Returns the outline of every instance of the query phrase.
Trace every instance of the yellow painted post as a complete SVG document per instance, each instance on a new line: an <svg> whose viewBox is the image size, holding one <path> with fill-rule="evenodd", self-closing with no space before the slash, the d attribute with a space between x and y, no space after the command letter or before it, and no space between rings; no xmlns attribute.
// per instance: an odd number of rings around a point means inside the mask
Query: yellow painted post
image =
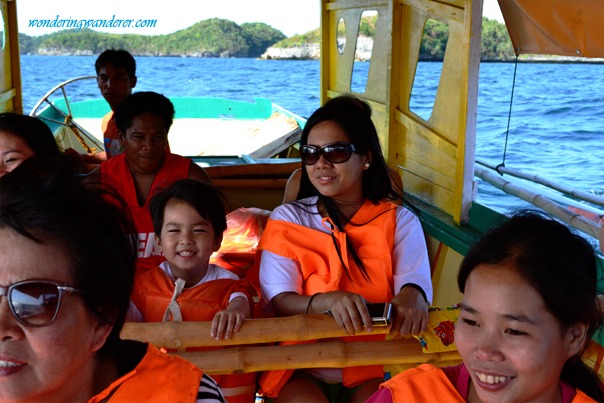
<svg viewBox="0 0 604 403"><path fill-rule="evenodd" d="M405 190L446 212L458 223L467 220L472 197L473 169L478 78L478 68L480 60L480 29L482 0L393 0L393 25L390 103L390 162L402 167ZM434 20L447 25L449 34L438 87L431 115L426 120L413 112L409 106L419 60L419 53L425 25L428 20Z"/></svg>
<svg viewBox="0 0 604 403"><path fill-rule="evenodd" d="M0 12L4 26L0 26L0 31L4 31L4 42L0 49L0 69L1 73L0 80L0 112L9 111L23 113L22 97L21 90L20 63L17 18L17 7L16 0L0 0Z"/></svg>
<svg viewBox="0 0 604 403"><path fill-rule="evenodd" d="M426 201L452 216L453 220L459 223L467 220L473 195L473 170L481 22L482 0L322 0L321 89L321 102L342 94L351 92L351 83L360 18L364 11L377 12L378 16L366 88L364 92L355 94L369 103L373 110L373 117L388 164L402 174L405 191ZM448 25L449 34L440 79L431 116L425 120L410 109L409 103L418 65L418 58L425 25L428 20L434 20Z"/></svg>

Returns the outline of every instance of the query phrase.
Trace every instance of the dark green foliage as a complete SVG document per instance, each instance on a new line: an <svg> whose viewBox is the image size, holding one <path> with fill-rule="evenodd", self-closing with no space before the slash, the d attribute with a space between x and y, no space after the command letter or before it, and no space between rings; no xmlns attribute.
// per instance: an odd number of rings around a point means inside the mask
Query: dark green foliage
<svg viewBox="0 0 604 403"><path fill-rule="evenodd" d="M513 60L515 56L510 38L505 25L500 23L495 20L490 20L487 18L483 18L482 24L481 51L481 60L497 61L506 60Z"/></svg>
<svg viewBox="0 0 604 403"><path fill-rule="evenodd" d="M449 33L448 25L433 20L428 20L424 26L424 31L422 41L420 48L420 60L443 60Z"/></svg>
<svg viewBox="0 0 604 403"><path fill-rule="evenodd" d="M284 48L297 47L310 44L315 44L320 43L320 29L318 28L305 34L295 35L290 38L283 39L272 46L279 48Z"/></svg>
<svg viewBox="0 0 604 403"><path fill-rule="evenodd" d="M360 22L359 31L359 35L362 35L372 37L374 36L376 31L377 15L372 16L362 17Z"/></svg>
<svg viewBox="0 0 604 403"><path fill-rule="evenodd" d="M89 53L98 54L108 48L121 48L130 51L133 55L164 56L181 55L203 57L258 57L271 45L285 38L281 32L263 23L250 23L240 26L229 20L214 18L202 21L186 29L166 35L149 36L132 34L113 34L103 33L87 29L82 29L77 32L73 30L65 30L37 37L31 37L23 34L19 35L21 53Z"/></svg>
<svg viewBox="0 0 604 403"><path fill-rule="evenodd" d="M263 23L245 23L241 25L241 33L250 47L249 52L249 57L259 57L265 52L267 48L280 41L286 38L284 34L268 25Z"/></svg>

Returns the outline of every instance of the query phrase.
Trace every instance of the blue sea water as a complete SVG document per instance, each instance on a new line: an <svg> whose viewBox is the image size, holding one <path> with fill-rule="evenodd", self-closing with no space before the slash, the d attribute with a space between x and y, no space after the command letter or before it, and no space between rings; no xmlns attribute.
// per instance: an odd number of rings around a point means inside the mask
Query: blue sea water
<svg viewBox="0 0 604 403"><path fill-rule="evenodd" d="M604 195L604 64L536 63L522 63L517 66L512 113L509 128L505 165L587 192ZM320 78L318 61L284 61L245 59L179 58L139 57L137 61L138 91L153 90L169 96L208 96L250 101L257 97L267 98L287 109L307 118L320 104L319 94ZM476 157L495 165L503 162L514 70L514 63L482 63L480 69L477 126ZM94 74L94 56L39 56L21 55L24 106L27 113L52 86L74 77ZM422 116L428 115L441 63L420 63L410 108ZM478 199L501 211L520 206L514 199L504 197L501 191L479 182ZM77 87L71 96L74 101L100 97L93 80L84 85ZM355 63L361 73L352 77L361 79L369 63ZM352 88L363 88L362 83L352 82Z"/></svg>

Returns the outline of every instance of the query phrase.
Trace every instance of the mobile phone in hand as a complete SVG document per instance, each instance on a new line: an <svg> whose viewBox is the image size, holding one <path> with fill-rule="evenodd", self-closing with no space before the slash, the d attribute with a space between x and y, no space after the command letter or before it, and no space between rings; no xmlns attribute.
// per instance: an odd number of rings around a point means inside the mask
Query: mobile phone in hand
<svg viewBox="0 0 604 403"><path fill-rule="evenodd" d="M369 313L371 317L373 326L387 326L390 324L392 315L392 307L390 303L371 303L366 305L368 309Z"/></svg>

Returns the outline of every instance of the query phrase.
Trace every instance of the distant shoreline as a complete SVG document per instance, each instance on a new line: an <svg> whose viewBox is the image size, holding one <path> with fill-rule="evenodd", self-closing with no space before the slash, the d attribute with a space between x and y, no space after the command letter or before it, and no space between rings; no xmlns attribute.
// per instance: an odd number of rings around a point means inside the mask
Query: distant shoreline
<svg viewBox="0 0 604 403"><path fill-rule="evenodd" d="M532 55L522 55L517 61L520 64L526 63L559 64L604 64L604 58L587 58L556 56L552 57L544 57L540 55L530 56ZM79 53L44 54L32 53L21 53L20 56L62 57L67 56L98 56L98 54L81 52ZM136 58L150 57L173 58L222 58L220 57L214 57L183 55L163 55L133 54ZM246 57L250 59L281 61L298 61L319 60L319 58L297 58L299 57L267 59L261 57ZM515 63L516 60L495 60L487 59L480 62L483 63ZM441 63L443 60L427 59L421 59L420 57L419 62L428 62ZM245 57L228 57L231 58L244 59ZM369 60L363 60L359 62L369 62Z"/></svg>

